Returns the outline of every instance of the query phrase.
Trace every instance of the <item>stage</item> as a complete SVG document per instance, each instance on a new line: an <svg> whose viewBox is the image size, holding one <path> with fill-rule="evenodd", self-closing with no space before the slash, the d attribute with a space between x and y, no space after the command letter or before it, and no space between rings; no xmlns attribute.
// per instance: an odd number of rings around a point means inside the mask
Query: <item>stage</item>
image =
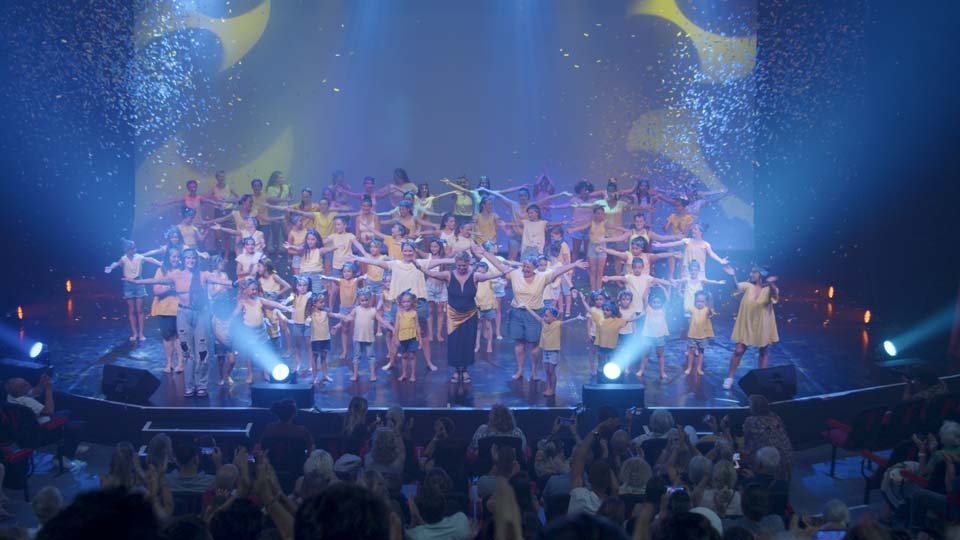
<svg viewBox="0 0 960 540"><path fill-rule="evenodd" d="M147 318L147 340L139 345L130 343L124 302L113 294L82 289L55 300L25 308L24 335L48 342L55 373L55 390L78 396L103 399L100 388L103 365L111 364L150 370L162 383L149 402L156 407L250 407L250 386L244 383L247 368L242 360L233 372L233 385L217 386L216 364L211 362L209 398L183 398L183 374L165 374L163 353L155 321ZM530 381L529 367L523 382L510 379L516 368L511 340L494 341L493 354L479 353L471 372L473 383L466 385L450 383L444 343L434 343L434 360L441 370L429 373L420 356L416 383L398 383L397 373L378 370L378 381L367 382L368 371L363 367L360 382L349 382L350 364L339 363L339 340L335 340L330 372L335 382L315 387L315 405L321 409L344 409L353 396L364 396L374 408L392 406L439 408L452 407L485 408L498 401L512 407L573 407L581 402L581 386L589 381L584 323L565 324L557 394L553 399L543 397L544 383ZM812 285L787 286L777 312L781 341L770 348L770 366L793 364L797 370L799 399L898 382L898 376L880 364L869 326L863 323L863 306L827 301L825 293ZM721 288L714 325L717 336L705 354L705 376L683 375L686 342L677 335L686 322L675 318L670 325L672 334L665 349L667 380L659 380L655 357L651 357L644 379L647 406L704 408L740 406L746 397L736 384L730 392L721 388L734 345L729 339L737 304L729 299L728 289ZM750 349L736 376L737 380L757 365L757 351ZM385 343L377 338L378 365L384 365ZM677 316L676 300L670 312Z"/></svg>

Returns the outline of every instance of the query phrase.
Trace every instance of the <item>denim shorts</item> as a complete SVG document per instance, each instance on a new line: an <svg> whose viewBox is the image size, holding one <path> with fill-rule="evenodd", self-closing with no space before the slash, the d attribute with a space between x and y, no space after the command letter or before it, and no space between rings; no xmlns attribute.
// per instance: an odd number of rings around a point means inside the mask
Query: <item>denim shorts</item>
<svg viewBox="0 0 960 540"><path fill-rule="evenodd" d="M479 315L479 320L496 320L496 309L489 309L487 310L480 310Z"/></svg>
<svg viewBox="0 0 960 540"><path fill-rule="evenodd" d="M366 283L367 288L371 291L374 296L377 297L381 295L384 289L384 281L375 281L367 280Z"/></svg>
<svg viewBox="0 0 960 540"><path fill-rule="evenodd" d="M123 298L126 299L142 298L148 296L146 285L123 281Z"/></svg>
<svg viewBox="0 0 960 540"><path fill-rule="evenodd" d="M399 342L399 347L398 351L401 353L410 352L416 352L420 350L418 341L414 338L409 339L405 340Z"/></svg>
<svg viewBox="0 0 960 540"><path fill-rule="evenodd" d="M310 335L310 328L306 324L294 323L291 322L288 326L290 332L291 338L300 337L306 337Z"/></svg>
<svg viewBox="0 0 960 540"><path fill-rule="evenodd" d="M651 348L658 347L664 347L666 343L666 336L650 337L652 336L644 336L644 342L646 346Z"/></svg>
<svg viewBox="0 0 960 540"><path fill-rule="evenodd" d="M529 312L521 308L511 307L508 312L508 333L510 337L516 341L522 341L535 344L539 342L542 326L540 322ZM533 310L542 317L543 309L538 310Z"/></svg>
<svg viewBox="0 0 960 540"><path fill-rule="evenodd" d="M341 304L339 307L339 314L344 315L350 315L354 309L355 306Z"/></svg>
<svg viewBox="0 0 960 540"><path fill-rule="evenodd" d="M300 268L302 259L302 255L293 255L291 258L291 267L294 268Z"/></svg>
<svg viewBox="0 0 960 540"><path fill-rule="evenodd" d="M710 342L710 338L705 338L699 339L690 338L688 341L688 347L695 347L699 349L705 349L709 346Z"/></svg>
<svg viewBox="0 0 960 540"><path fill-rule="evenodd" d="M311 346L312 352L317 354L330 351L331 345L331 340L327 339L328 340L316 340L311 342Z"/></svg>
<svg viewBox="0 0 960 540"><path fill-rule="evenodd" d="M496 279L492 281L492 288L495 298L501 298L505 297L506 293L506 286L505 282L500 279Z"/></svg>
<svg viewBox="0 0 960 540"><path fill-rule="evenodd" d="M558 363L560 352L559 350L554 351L542 350L542 359L543 363L556 365Z"/></svg>
<svg viewBox="0 0 960 540"><path fill-rule="evenodd" d="M427 301L436 303L447 302L448 298L448 293L446 285L443 283L439 283L432 281L427 281L426 285L427 291Z"/></svg>

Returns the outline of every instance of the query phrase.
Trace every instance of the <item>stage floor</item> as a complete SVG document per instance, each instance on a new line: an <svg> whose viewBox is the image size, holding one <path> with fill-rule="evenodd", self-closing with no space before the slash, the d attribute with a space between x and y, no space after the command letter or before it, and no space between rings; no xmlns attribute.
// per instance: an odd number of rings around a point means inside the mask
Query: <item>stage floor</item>
<svg viewBox="0 0 960 540"><path fill-rule="evenodd" d="M147 340L138 346L128 342L129 331L124 300L107 294L77 293L42 305L25 307L24 340L39 339L49 342L57 390L90 397L102 397L100 390L102 367L111 364L148 369L162 381L152 400L152 405L179 407L249 407L250 393L244 361L233 371L234 385L217 386L216 365L211 361L210 396L205 398L183 398L183 374L165 375L162 349L155 322L147 318ZM334 361L330 371L335 382L316 387L316 405L321 408L345 408L354 395L364 396L373 406L439 407L460 406L485 408L498 401L513 407L573 406L581 402L581 386L589 382L585 322L565 325L557 395L550 399L543 397L544 383L527 381L511 380L516 367L511 340L495 341L493 354L481 353L471 371L472 385L450 384L445 345L434 343L434 360L441 369L431 374L419 358L417 382L398 383L397 372L378 371L378 381L371 383L363 371L360 382L350 383L350 365ZM777 310L781 342L771 347L770 366L793 364L798 369L798 398L897 382L897 377L876 363L875 344L862 322L863 308L829 303L810 287L806 293L785 294ZM718 304L719 317L713 320L717 337L706 352L704 377L683 375L685 343L678 335L686 323L675 316L665 354L668 380L660 381L654 357L644 378L647 406L692 407L729 406L743 403L746 397L737 386L726 392L721 387L734 345L729 338L737 305L729 300ZM757 352L751 348L744 357L737 379L756 366ZM380 337L376 346L380 366L384 363L385 345ZM675 297L670 313L679 315ZM338 341L331 358L340 357Z"/></svg>

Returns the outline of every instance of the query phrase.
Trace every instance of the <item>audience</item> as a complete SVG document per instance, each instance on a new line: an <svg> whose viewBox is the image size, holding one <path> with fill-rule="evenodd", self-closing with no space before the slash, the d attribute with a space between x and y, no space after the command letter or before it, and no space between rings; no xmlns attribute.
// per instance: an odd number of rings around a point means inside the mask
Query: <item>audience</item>
<svg viewBox="0 0 960 540"><path fill-rule="evenodd" d="M198 447L191 442L185 442L178 445L175 451L176 470L166 474L166 481L173 493L179 492L202 493L212 486L214 476L200 470L200 453ZM210 456L219 471L221 458L219 447L213 447Z"/></svg>
<svg viewBox="0 0 960 540"><path fill-rule="evenodd" d="M668 410L662 409L657 409L651 414L646 432L634 438L633 443L638 446L643 442L649 439L658 439L667 438L668 434L674 429L676 424L672 415Z"/></svg>
<svg viewBox="0 0 960 540"><path fill-rule="evenodd" d="M423 487L415 498L412 497L408 499L413 526L406 531L406 535L409 540L438 540L442 539L465 540L474 537L469 518L461 511L447 517L446 512L447 505L445 497L442 491L436 487L427 485Z"/></svg>
<svg viewBox="0 0 960 540"><path fill-rule="evenodd" d="M368 426L366 418L368 409L368 401L360 396L356 396L351 399L344 419L341 444L343 453L357 455L361 455L361 450L368 442L370 435L370 430Z"/></svg>
<svg viewBox="0 0 960 540"><path fill-rule="evenodd" d="M312 436L309 431L304 426L292 423L297 413L296 402L292 399L286 399L275 403L271 407L271 411L277 416L278 420L267 424L262 434L261 440L274 439L292 439L301 440L310 453L315 449L314 441Z"/></svg>
<svg viewBox="0 0 960 540"><path fill-rule="evenodd" d="M322 494L305 500L296 511L295 530L295 540L391 540L391 530L397 518L391 518L386 504L383 499L358 486L347 484L337 484L326 489Z"/></svg>
<svg viewBox="0 0 960 540"><path fill-rule="evenodd" d="M31 531L31 537L35 537L43 527L61 511L64 503L62 495L59 489L53 486L45 486L38 491L33 497L31 504L32 511L38 523L38 528Z"/></svg>
<svg viewBox="0 0 960 540"><path fill-rule="evenodd" d="M479 426L471 439L470 448L474 450L478 450L480 439L488 437L515 437L521 439L523 448L527 447L526 435L517 427L512 413L509 408L501 404L496 404L491 407L489 415L488 422Z"/></svg>
<svg viewBox="0 0 960 540"><path fill-rule="evenodd" d="M749 399L750 415L744 420L743 427L744 448L742 453L746 460L745 466L752 470L755 466L754 459L758 450L763 447L773 447L779 452L780 460L779 467L774 475L780 480L789 480L792 468L792 446L784 424L778 415L771 410L768 400L763 395L751 395Z"/></svg>

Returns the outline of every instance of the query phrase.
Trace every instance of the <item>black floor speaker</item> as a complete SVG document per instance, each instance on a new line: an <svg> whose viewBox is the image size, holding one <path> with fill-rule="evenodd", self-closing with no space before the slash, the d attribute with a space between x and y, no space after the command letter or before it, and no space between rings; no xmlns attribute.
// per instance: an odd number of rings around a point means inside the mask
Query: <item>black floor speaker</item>
<svg viewBox="0 0 960 540"><path fill-rule="evenodd" d="M582 398L584 407L589 411L598 411L601 407L609 405L621 414L630 407L645 408L645 387L640 384L585 384L582 388Z"/></svg>
<svg viewBox="0 0 960 540"><path fill-rule="evenodd" d="M311 409L314 405L314 393L312 384L306 383L256 383L251 386L251 401L253 407L270 408L273 403L286 399L293 399L298 409Z"/></svg>
<svg viewBox="0 0 960 540"><path fill-rule="evenodd" d="M749 396L755 394L763 395L770 401L784 401L793 399L797 391L797 379L795 366L791 364L751 370L738 383L743 392Z"/></svg>
<svg viewBox="0 0 960 540"><path fill-rule="evenodd" d="M135 404L147 404L150 398L160 385L160 380L147 370L113 365L104 365L101 389L107 400Z"/></svg>

